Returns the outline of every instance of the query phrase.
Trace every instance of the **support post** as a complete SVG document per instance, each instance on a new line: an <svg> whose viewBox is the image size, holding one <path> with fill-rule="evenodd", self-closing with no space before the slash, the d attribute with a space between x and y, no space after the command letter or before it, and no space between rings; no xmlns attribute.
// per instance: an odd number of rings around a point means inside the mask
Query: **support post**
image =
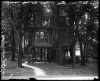
<svg viewBox="0 0 100 81"><path fill-rule="evenodd" d="M22 32L23 31L19 30L19 48L18 61L18 67L23 67L22 64L22 59L21 61L22 55Z"/></svg>
<svg viewBox="0 0 100 81"><path fill-rule="evenodd" d="M49 49L49 62L51 63L52 62L51 53L52 49L51 51L51 46Z"/></svg>
<svg viewBox="0 0 100 81"><path fill-rule="evenodd" d="M24 58L24 51L22 47L22 58ZM23 41L23 36L22 39Z"/></svg>
<svg viewBox="0 0 100 81"><path fill-rule="evenodd" d="M72 67L74 70L76 61L75 52L75 42L74 42L72 50L73 50L73 63Z"/></svg>
<svg viewBox="0 0 100 81"><path fill-rule="evenodd" d="M47 62L49 62L49 48L47 48Z"/></svg>
<svg viewBox="0 0 100 81"><path fill-rule="evenodd" d="M43 52L41 47L40 50L40 60L42 60L42 52Z"/></svg>
<svg viewBox="0 0 100 81"><path fill-rule="evenodd" d="M45 47L44 49L44 61L45 59Z"/></svg>
<svg viewBox="0 0 100 81"><path fill-rule="evenodd" d="M33 61L37 60L36 59L36 55L35 48L34 45L32 51L33 51L32 55L33 57Z"/></svg>
<svg viewBox="0 0 100 81"><path fill-rule="evenodd" d="M34 47L35 59L36 61L36 48Z"/></svg>
<svg viewBox="0 0 100 81"><path fill-rule="evenodd" d="M25 35L24 37L24 55L25 53Z"/></svg>
<svg viewBox="0 0 100 81"><path fill-rule="evenodd" d="M14 32L14 28L12 26L12 45L11 43L12 47L11 45L12 49L12 56L11 61L15 61L15 43Z"/></svg>
<svg viewBox="0 0 100 81"><path fill-rule="evenodd" d="M67 61L68 59L68 46L67 48Z"/></svg>
<svg viewBox="0 0 100 81"><path fill-rule="evenodd" d="M84 57L83 49L82 45L82 41L80 37L79 40L80 47L81 59L81 65L84 66L85 66Z"/></svg>

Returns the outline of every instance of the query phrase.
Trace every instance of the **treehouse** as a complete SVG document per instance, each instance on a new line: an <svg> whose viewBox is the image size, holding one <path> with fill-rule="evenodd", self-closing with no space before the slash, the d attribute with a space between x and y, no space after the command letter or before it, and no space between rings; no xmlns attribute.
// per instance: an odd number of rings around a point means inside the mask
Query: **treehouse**
<svg viewBox="0 0 100 81"><path fill-rule="evenodd" d="M50 48L52 47L53 39L53 29L50 27L46 28L48 27L28 27L28 33L29 31L28 40L28 45L30 45L34 47L35 49L34 55L33 55L35 59L35 60L39 60L43 61L44 59L44 61L48 60L50 52Z"/></svg>
<svg viewBox="0 0 100 81"><path fill-rule="evenodd" d="M56 50L55 53L56 54L60 53L58 52L59 48L57 33L55 35L54 32L54 28L52 27L34 27L30 26L29 28L28 26L27 32L28 30L29 34L27 38L26 39L28 40L26 44L28 44L30 46L34 47L34 53L32 53L33 55L33 59L34 57L35 61L49 61L50 57L51 59L53 55L51 54L55 54L54 53L55 52L51 50ZM67 40L65 39L63 39L61 38L62 43L63 51L66 50L66 46L68 50L69 46L68 44L69 44ZM62 38L65 34L67 32L62 30L61 32L61 36ZM54 52L52 53L50 52Z"/></svg>

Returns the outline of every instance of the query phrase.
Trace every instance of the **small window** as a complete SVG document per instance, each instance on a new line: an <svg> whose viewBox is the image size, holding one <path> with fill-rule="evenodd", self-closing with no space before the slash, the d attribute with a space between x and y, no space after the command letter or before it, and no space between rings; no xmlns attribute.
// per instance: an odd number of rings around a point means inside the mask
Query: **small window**
<svg viewBox="0 0 100 81"><path fill-rule="evenodd" d="M42 44L48 44L49 43L49 39L48 32L46 31L44 32L36 32L35 35L35 42L36 46L38 43L39 45Z"/></svg>

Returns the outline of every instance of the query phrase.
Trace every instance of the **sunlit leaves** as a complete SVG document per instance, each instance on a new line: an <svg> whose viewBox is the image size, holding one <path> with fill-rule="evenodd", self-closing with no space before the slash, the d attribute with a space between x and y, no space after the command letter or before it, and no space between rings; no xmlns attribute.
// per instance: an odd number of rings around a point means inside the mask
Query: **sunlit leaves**
<svg viewBox="0 0 100 81"><path fill-rule="evenodd" d="M99 6L99 0L94 0L92 3L94 8L97 9Z"/></svg>
<svg viewBox="0 0 100 81"><path fill-rule="evenodd" d="M95 29L98 30L99 26L99 20L97 18L93 20L95 21L93 22L95 25Z"/></svg>
<svg viewBox="0 0 100 81"><path fill-rule="evenodd" d="M11 6L9 4L5 3L2 4L2 9L1 7L2 11L1 14L2 12L1 20L2 18L1 23L1 28L3 35L5 32L8 36L9 35L12 24L10 14Z"/></svg>
<svg viewBox="0 0 100 81"><path fill-rule="evenodd" d="M40 25L41 23L46 25L50 22L51 25L54 26L51 24L56 24L57 22L57 14L60 14L60 24L59 26L68 28L69 31L71 31L75 28L73 27L78 27L78 28L82 35L86 34L87 29L92 30L90 31L96 32L96 30L94 30L94 29L98 29L99 27L99 21L95 16L97 17L98 15L97 16L98 11L97 13L99 6L99 1L91 1L93 2L86 1L82 1L78 3L75 2L74 4L65 4L65 2L64 1L60 2L53 2L45 1L47 2L43 1L45 2L38 1L34 2L35 1L31 2L22 2L23 9L23 13L21 9L20 11L21 6L21 2L10 4L6 4L4 8L4 5L2 9L4 9L2 14L3 18L9 18L10 16L10 11L12 8L14 15L14 19L16 22L14 23L18 24L18 21L19 23L22 16L24 23L25 27L27 22L27 24L29 24L33 25L33 21L34 23L35 22L37 27L37 25L42 26ZM59 5L60 7L59 6L60 13L57 13L57 5L54 4L56 3L60 3ZM52 17L49 21L49 18L47 17ZM34 21L34 16L35 18L36 20ZM92 27L96 27L93 29L92 28ZM20 18L17 17L21 16L20 17ZM4 2L3 4L5 4ZM5 14L6 13L8 14ZM34 15L33 14L34 12ZM91 24L92 23L94 24ZM70 35L70 32L69 33Z"/></svg>
<svg viewBox="0 0 100 81"><path fill-rule="evenodd" d="M43 7L44 13L44 14L48 15L52 14L52 10L49 3L45 4L43 4L44 9Z"/></svg>

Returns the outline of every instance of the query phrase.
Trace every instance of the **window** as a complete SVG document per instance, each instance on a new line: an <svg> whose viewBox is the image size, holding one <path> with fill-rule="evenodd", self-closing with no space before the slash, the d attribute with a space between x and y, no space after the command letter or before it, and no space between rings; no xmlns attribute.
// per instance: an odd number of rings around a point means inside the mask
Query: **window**
<svg viewBox="0 0 100 81"><path fill-rule="evenodd" d="M42 45L45 44L49 44L49 40L48 33L47 31L42 32L38 31L40 32L36 32L35 35L35 42L36 46L38 43L39 45L42 44Z"/></svg>

